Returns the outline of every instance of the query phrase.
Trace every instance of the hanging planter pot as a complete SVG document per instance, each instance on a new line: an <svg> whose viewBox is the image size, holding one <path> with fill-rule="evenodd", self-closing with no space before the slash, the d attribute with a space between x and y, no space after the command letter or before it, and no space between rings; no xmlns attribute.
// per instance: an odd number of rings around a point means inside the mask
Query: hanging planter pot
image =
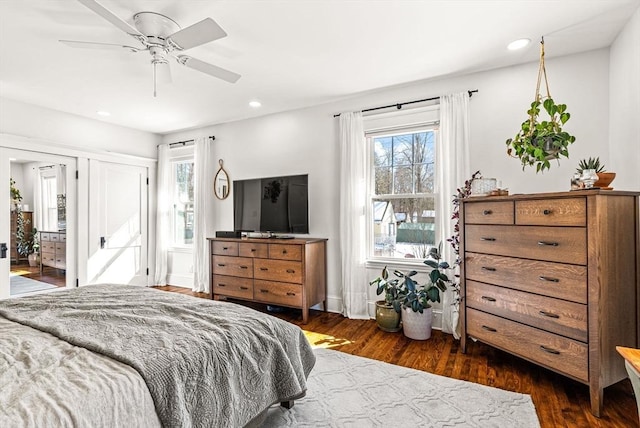
<svg viewBox="0 0 640 428"><path fill-rule="evenodd" d="M569 144L575 143L575 137L562 130L562 126L570 119L566 104L556 104L550 93L544 60L544 39L541 39L540 62L535 97L527 112L528 118L521 124L521 128L514 138L509 138L506 142L508 155L520 159L523 170L528 166L536 167L536 173L550 168L552 160L569 156L568 149ZM543 97L540 91L543 76L547 95ZM541 108L549 115L549 120L542 120L540 116Z"/></svg>

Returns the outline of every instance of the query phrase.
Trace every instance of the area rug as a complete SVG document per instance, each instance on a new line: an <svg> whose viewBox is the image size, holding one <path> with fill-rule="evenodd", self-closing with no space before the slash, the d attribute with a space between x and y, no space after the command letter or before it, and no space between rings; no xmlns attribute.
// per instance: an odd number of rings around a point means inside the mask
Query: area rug
<svg viewBox="0 0 640 428"><path fill-rule="evenodd" d="M10 278L10 296L22 295L27 293L30 294L47 290L57 289L57 287L53 285L28 278L17 275L11 275Z"/></svg>
<svg viewBox="0 0 640 428"><path fill-rule="evenodd" d="M276 405L269 410L263 427L336 427L354 428L402 426L411 427L536 427L540 427L534 406L530 396L445 377L326 349L315 349L317 362L309 377L306 397L295 401L294 407L288 410Z"/></svg>

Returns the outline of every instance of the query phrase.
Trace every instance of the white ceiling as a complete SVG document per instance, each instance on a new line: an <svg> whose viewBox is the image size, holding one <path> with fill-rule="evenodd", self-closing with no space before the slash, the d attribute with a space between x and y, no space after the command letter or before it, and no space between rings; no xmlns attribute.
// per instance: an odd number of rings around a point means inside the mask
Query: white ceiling
<svg viewBox="0 0 640 428"><path fill-rule="evenodd" d="M75 0L0 0L0 96L154 133L165 133L319 104L390 86L447 75L466 73L537 60L539 36L544 36L547 58L609 46L637 8L640 0L491 0L444 1L252 0L218 1L192 0L97 0L104 6L133 26L132 16L138 11L153 11L169 16L184 28L210 16L228 33L227 37L184 52L192 56L243 75L234 85L171 62L173 84L159 86L157 99L153 97L150 57L147 52L108 51L70 48L58 39L130 44L136 41ZM506 43L523 36L535 41L523 51L509 52ZM258 98L264 106L253 110L247 102ZM108 119L96 116L98 109L112 112Z"/></svg>

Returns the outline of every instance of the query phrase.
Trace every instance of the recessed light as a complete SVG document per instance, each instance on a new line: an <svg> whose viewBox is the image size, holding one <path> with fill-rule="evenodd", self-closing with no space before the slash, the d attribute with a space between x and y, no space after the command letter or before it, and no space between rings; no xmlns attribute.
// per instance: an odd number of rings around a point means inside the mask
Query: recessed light
<svg viewBox="0 0 640 428"><path fill-rule="evenodd" d="M257 108L261 107L262 103L256 100L254 100L249 102L249 106L251 106L253 108Z"/></svg>
<svg viewBox="0 0 640 428"><path fill-rule="evenodd" d="M513 41L506 47L510 50L518 50L523 48L527 46L531 41L531 40L527 38L524 38Z"/></svg>
<svg viewBox="0 0 640 428"><path fill-rule="evenodd" d="M100 116L105 117L110 116L110 112L106 111L97 111L96 114Z"/></svg>

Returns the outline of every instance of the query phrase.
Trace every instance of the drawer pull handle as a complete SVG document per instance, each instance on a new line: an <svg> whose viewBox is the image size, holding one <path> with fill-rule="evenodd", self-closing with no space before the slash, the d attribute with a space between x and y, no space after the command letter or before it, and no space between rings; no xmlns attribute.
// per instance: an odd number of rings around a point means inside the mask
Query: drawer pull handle
<svg viewBox="0 0 640 428"><path fill-rule="evenodd" d="M266 289L260 289L260 292L263 293L267 293L270 291Z"/></svg>
<svg viewBox="0 0 640 428"><path fill-rule="evenodd" d="M495 302L496 300L495 298L488 296L482 296L481 298L484 300L492 302Z"/></svg>
<svg viewBox="0 0 640 428"><path fill-rule="evenodd" d="M538 312L544 316L552 318L556 318L556 319L560 318L560 316L556 314L552 313L542 310Z"/></svg>
<svg viewBox="0 0 640 428"><path fill-rule="evenodd" d="M560 351L543 346L545 345L540 345L540 349L546 352L551 354L558 355L560 354Z"/></svg>
<svg viewBox="0 0 640 428"><path fill-rule="evenodd" d="M295 273L295 270L291 269L287 269L286 272L289 273Z"/></svg>
<svg viewBox="0 0 640 428"><path fill-rule="evenodd" d="M490 267L486 267L484 266L480 269L487 271L493 272L496 271L496 268Z"/></svg>
<svg viewBox="0 0 640 428"><path fill-rule="evenodd" d="M240 289L243 290L248 290L249 288L244 286L240 286Z"/></svg>
<svg viewBox="0 0 640 428"><path fill-rule="evenodd" d="M282 254L287 254L287 250L282 250Z"/></svg>
<svg viewBox="0 0 640 428"><path fill-rule="evenodd" d="M494 328L484 325L483 324L482 329L483 329L490 332L496 332L498 331Z"/></svg>
<svg viewBox="0 0 640 428"><path fill-rule="evenodd" d="M269 269L265 267L260 267L260 270L262 271L266 271Z"/></svg>
<svg viewBox="0 0 640 428"><path fill-rule="evenodd" d="M543 212L544 215L549 215L553 212L551 210L547 209L546 208Z"/></svg>
<svg viewBox="0 0 640 428"><path fill-rule="evenodd" d="M256 252L256 249L255 248L251 248L250 252L251 251L252 252Z"/></svg>
<svg viewBox="0 0 640 428"><path fill-rule="evenodd" d="M496 241L496 238L486 237L481 237L480 240L483 241Z"/></svg>
<svg viewBox="0 0 640 428"><path fill-rule="evenodd" d="M540 241L539 240L538 245L543 246L552 246L556 247L559 246L559 243L555 242Z"/></svg>
<svg viewBox="0 0 640 428"><path fill-rule="evenodd" d="M492 214L492 210L483 210L483 215L490 215Z"/></svg>
<svg viewBox="0 0 640 428"><path fill-rule="evenodd" d="M554 278L543 276L539 276L539 279L543 281L558 283L560 280L556 278Z"/></svg>
<svg viewBox="0 0 640 428"><path fill-rule="evenodd" d="M242 265L238 267L241 269L248 269L248 266Z"/></svg>
<svg viewBox="0 0 640 428"><path fill-rule="evenodd" d="M226 287L226 284L220 283L217 285L220 287Z"/></svg>
<svg viewBox="0 0 640 428"><path fill-rule="evenodd" d="M287 294L286 292L287 296L295 296L296 294L292 292L287 292Z"/></svg>
<svg viewBox="0 0 640 428"><path fill-rule="evenodd" d="M227 264L220 263L216 264L220 267L225 267L226 265Z"/></svg>
<svg viewBox="0 0 640 428"><path fill-rule="evenodd" d="M223 247L223 250L226 251L230 248L227 247Z"/></svg>

